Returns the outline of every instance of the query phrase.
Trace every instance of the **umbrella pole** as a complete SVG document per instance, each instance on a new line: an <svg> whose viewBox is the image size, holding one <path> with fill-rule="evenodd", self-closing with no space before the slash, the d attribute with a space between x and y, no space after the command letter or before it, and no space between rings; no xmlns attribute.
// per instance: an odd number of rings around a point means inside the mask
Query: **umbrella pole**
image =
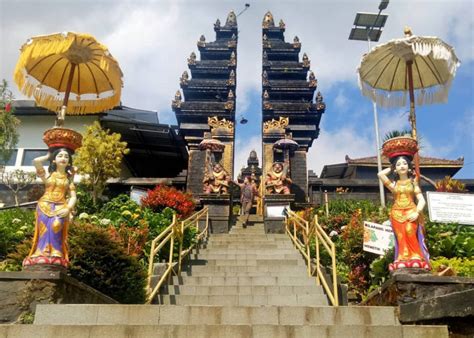
<svg viewBox="0 0 474 338"><path fill-rule="evenodd" d="M76 64L75 63L71 63L71 68L70 70L67 84L64 98L60 113L58 115L56 122L56 126L60 127L63 126L67 108L69 98L71 90L73 77L75 72Z"/></svg>
<svg viewBox="0 0 474 338"><path fill-rule="evenodd" d="M413 61L406 61L408 76L409 91L410 103L410 121L412 129L412 137L418 141L417 136L416 122L415 103L414 90L413 77L413 73L412 69ZM418 181L420 177L419 158L419 151L417 151L414 156L415 168L416 178Z"/></svg>

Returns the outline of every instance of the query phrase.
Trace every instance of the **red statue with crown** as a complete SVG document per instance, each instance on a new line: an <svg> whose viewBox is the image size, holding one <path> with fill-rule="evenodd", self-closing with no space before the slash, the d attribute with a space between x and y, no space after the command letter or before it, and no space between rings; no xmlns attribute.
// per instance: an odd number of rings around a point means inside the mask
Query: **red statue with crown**
<svg viewBox="0 0 474 338"><path fill-rule="evenodd" d="M429 255L425 242L424 233L422 211L426 204L413 170L412 161L413 157L418 150L418 145L416 139L406 136L392 138L386 141L383 145L383 154L390 159L391 166L379 172L378 177L383 183L394 195L394 202L390 214L390 219L395 237L395 260L389 267L390 271L405 268L418 268L430 270ZM390 180L387 175L393 172L395 180Z"/></svg>

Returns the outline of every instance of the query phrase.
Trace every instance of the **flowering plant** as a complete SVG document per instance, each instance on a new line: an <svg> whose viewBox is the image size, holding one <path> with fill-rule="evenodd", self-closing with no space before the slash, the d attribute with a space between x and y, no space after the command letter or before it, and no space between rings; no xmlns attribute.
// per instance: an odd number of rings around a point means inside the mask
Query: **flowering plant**
<svg viewBox="0 0 474 338"><path fill-rule="evenodd" d="M191 195L187 193L180 191L173 187L158 185L152 190L148 190L147 195L143 198L142 202L143 206L147 207L151 209L155 212L160 212L166 208L170 208L176 211L179 217L184 218L188 216L194 211L195 205L194 201Z"/></svg>

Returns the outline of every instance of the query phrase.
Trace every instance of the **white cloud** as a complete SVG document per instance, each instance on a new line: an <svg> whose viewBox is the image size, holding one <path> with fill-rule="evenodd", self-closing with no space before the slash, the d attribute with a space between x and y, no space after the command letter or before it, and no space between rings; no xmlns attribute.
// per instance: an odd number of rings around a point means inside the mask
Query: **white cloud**
<svg viewBox="0 0 474 338"><path fill-rule="evenodd" d="M368 135L361 133L358 129L353 126L346 126L333 132L322 132L318 139L309 150L307 159L308 161L308 168L312 170L318 175L321 173L323 166L329 164L344 163L346 154L347 155L352 158L371 156L375 154L376 145L373 138Z"/></svg>

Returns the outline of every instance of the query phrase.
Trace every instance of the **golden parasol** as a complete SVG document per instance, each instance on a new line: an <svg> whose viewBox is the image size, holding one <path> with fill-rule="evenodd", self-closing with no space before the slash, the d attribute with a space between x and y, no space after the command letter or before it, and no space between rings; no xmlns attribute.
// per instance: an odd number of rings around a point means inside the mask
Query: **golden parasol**
<svg viewBox="0 0 474 338"><path fill-rule="evenodd" d="M14 72L14 79L21 91L28 97L33 96L38 105L58 113L57 125L62 125L65 114L79 114L98 113L112 108L120 103L122 83L122 73L117 61L113 58L106 47L95 40L92 35L66 32L30 38L21 48L21 53Z"/></svg>
<svg viewBox="0 0 474 338"><path fill-rule="evenodd" d="M409 28L405 28L405 38L392 40L384 44L375 47L368 53L364 55L358 69L359 85L364 96L369 97L379 105L387 107L401 107L407 104L407 93L410 100L410 121L412 129L412 137L417 140L415 105L415 95L417 105L446 102L450 86L460 63L453 48L437 37L430 37L414 36ZM419 157L417 152L415 158L415 166L417 175L419 178Z"/></svg>

